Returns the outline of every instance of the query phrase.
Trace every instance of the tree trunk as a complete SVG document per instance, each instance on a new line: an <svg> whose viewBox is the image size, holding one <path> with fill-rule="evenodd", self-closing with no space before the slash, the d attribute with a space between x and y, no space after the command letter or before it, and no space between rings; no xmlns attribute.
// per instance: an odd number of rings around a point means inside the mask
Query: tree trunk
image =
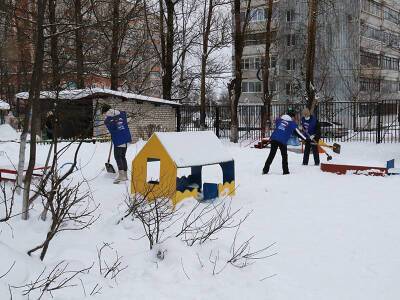
<svg viewBox="0 0 400 300"><path fill-rule="evenodd" d="M173 71L173 62L174 40L174 31L175 1L171 0L165 0L166 3L167 15L166 25L167 27L166 37L165 44L166 42L164 56L165 54L164 63L163 75L162 80L163 98L168 100L172 100L172 93Z"/></svg>
<svg viewBox="0 0 400 300"><path fill-rule="evenodd" d="M59 88L60 83L60 79L58 51L58 36L56 35L57 31L56 16L56 0L49 0L49 12L50 32L51 36L50 41L50 51L52 66L52 86L53 90L58 90Z"/></svg>
<svg viewBox="0 0 400 300"><path fill-rule="evenodd" d="M76 78L77 88L81 89L85 88L84 75L84 63L83 44L82 29L80 28L83 24L82 13L82 5L81 0L75 0L74 14L76 30L75 31L75 45L76 67Z"/></svg>
<svg viewBox="0 0 400 300"><path fill-rule="evenodd" d="M201 71L201 75L200 96L200 128L204 130L205 129L206 109L206 77L208 54L208 48L209 38L211 27L211 23L213 11L213 0L209 0L208 5L208 13L207 10L207 1L204 5L203 28L203 41L202 50Z"/></svg>
<svg viewBox="0 0 400 300"><path fill-rule="evenodd" d="M268 0L267 9L267 20L266 24L265 47L265 53L263 61L263 68L262 66L263 74L263 106L261 122L261 136L264 138L266 135L267 121L270 125L270 109L272 97L269 90L269 80L270 74L269 70L270 66L270 59L271 37L271 27L273 8L273 0Z"/></svg>
<svg viewBox="0 0 400 300"><path fill-rule="evenodd" d="M35 56L34 66L31 79L28 101L31 102L32 109L31 122L30 156L24 184L23 204L22 211L22 219L27 220L29 217L29 196L33 171L36 159L36 137L38 124L40 124L40 93L43 69L44 51L44 28L43 28L46 5L45 0L37 0L37 24Z"/></svg>
<svg viewBox="0 0 400 300"><path fill-rule="evenodd" d="M113 0L113 10L112 33L112 40L111 59L110 57L111 63L111 90L117 90L119 85L118 81L119 77L119 53L120 31L120 0Z"/></svg>
<svg viewBox="0 0 400 300"><path fill-rule="evenodd" d="M307 40L306 63L306 90L308 99L307 106L310 110L311 114L313 113L316 104L315 101L314 80L315 57L316 39L317 22L318 2L320 0L309 0L308 33Z"/></svg>
<svg viewBox="0 0 400 300"><path fill-rule="evenodd" d="M243 53L244 43L244 37L249 17L251 0L247 0L247 6L245 15L245 19L242 26L241 17L241 0L234 0L234 68L235 70L234 75L234 79L230 85L231 91L231 132L230 141L236 143L237 143L239 139L238 130L239 124L238 120L237 111L242 89L241 85L242 83L242 71L241 62Z"/></svg>

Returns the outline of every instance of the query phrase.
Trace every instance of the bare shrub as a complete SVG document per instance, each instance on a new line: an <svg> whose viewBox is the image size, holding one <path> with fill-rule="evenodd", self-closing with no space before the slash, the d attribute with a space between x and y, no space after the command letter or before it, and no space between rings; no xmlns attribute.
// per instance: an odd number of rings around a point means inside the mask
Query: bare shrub
<svg viewBox="0 0 400 300"><path fill-rule="evenodd" d="M75 185L71 183L62 185L57 175L53 175L51 182L51 189L42 191L41 196L47 204L52 218L51 224L46 236L44 242L28 251L27 254L29 255L41 249L40 259L43 260L47 252L50 243L57 234L63 231L76 231L85 229L92 225L99 217L94 214L99 206L92 206L91 195L88 191L83 192L79 191L83 183L82 182Z"/></svg>
<svg viewBox="0 0 400 300"><path fill-rule="evenodd" d="M234 218L239 214L240 209L232 211L231 202L227 202L225 199L216 203L213 202L208 204L198 203L191 210L184 218L180 232L176 233L176 237L180 237L188 246L192 246L197 243L202 244L208 240L211 240L215 238L216 234L226 229L238 228L247 218L249 215L248 213L244 218L237 220Z"/></svg>
<svg viewBox="0 0 400 300"><path fill-rule="evenodd" d="M154 245L162 242L166 238L165 233L176 221L177 211L173 207L170 200L167 196L157 198L157 199L149 201L147 198L148 192L145 195L135 194L127 199L125 202L127 206L127 211L125 217L130 216L140 221L144 230L146 237L149 243L149 248L153 249Z"/></svg>
<svg viewBox="0 0 400 300"><path fill-rule="evenodd" d="M14 215L13 216L14 200L15 196L16 188L15 186L10 189L10 191L9 192L7 188L5 182L0 182L0 204L3 208L3 212L0 216L0 223L4 222L8 222Z"/></svg>
<svg viewBox="0 0 400 300"><path fill-rule="evenodd" d="M116 281L118 274L127 268L127 265L123 265L122 260L123 257L119 255L117 250L115 250L115 257L112 259L106 259L104 253L104 251L110 250L114 252L114 250L111 243L105 243L104 241L102 247L98 248L97 251L98 262L99 272L102 277L112 279Z"/></svg>
<svg viewBox="0 0 400 300"><path fill-rule="evenodd" d="M88 274L92 268L93 264L89 267L78 270L72 270L68 269L69 265L66 261L61 261L54 267L49 271L46 266L43 270L34 280L27 284L19 286L10 286L10 295L12 300L12 289L20 290L23 296L27 296L29 300L30 296L33 296L39 300L45 297L45 298L54 297L54 293L64 289L73 287L78 286L78 282L77 282L79 275Z"/></svg>

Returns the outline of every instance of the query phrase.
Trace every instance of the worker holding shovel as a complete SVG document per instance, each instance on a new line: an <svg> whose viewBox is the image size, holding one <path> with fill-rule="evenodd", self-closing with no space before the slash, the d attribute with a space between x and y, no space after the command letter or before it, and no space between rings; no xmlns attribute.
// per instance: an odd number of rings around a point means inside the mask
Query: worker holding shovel
<svg viewBox="0 0 400 300"><path fill-rule="evenodd" d="M288 161L287 146L290 136L294 133L299 136L300 139L305 140L307 139L300 131L295 121L294 120L295 114L292 110L287 113L276 120L275 125L275 129L271 136L271 149L261 174L268 174L272 163L276 154L278 147L281 153L282 159L282 163L283 175L289 174Z"/></svg>
<svg viewBox="0 0 400 300"><path fill-rule="evenodd" d="M102 113L105 118L104 122L107 128L111 135L112 142L114 146L114 158L117 163L118 167L118 177L114 181L114 185L124 181L128 180L127 175L127 164L126 155L128 143L132 142L131 134L128 126L126 112L113 109L107 104L103 104L101 110Z"/></svg>
<svg viewBox="0 0 400 300"><path fill-rule="evenodd" d="M315 164L317 167L320 163L320 160L318 148L318 143L321 135L321 131L319 121L315 116L311 114L308 108L303 108L302 114L301 123L304 135L308 138L305 143L305 146L303 160L303 165L308 165L309 160L310 150L312 150Z"/></svg>

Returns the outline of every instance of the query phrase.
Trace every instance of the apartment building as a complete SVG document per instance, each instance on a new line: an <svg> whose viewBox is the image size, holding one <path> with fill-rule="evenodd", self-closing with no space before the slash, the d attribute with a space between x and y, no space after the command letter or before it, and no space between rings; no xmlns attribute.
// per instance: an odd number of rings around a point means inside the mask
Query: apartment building
<svg viewBox="0 0 400 300"><path fill-rule="evenodd" d="M321 2L318 17L315 80L315 85L323 99L333 101L370 101L386 99L400 99L399 70L400 48L400 0L338 0ZM306 50L308 11L307 0L276 0L274 6L272 28L273 43L270 58L270 88L273 92L273 101L280 103L298 102L303 100L305 71L304 60ZM241 104L262 104L262 84L259 70L265 49L266 6L264 0L252 0L250 21L245 39L245 45L242 63L243 77ZM246 1L243 1L243 16L244 14Z"/></svg>

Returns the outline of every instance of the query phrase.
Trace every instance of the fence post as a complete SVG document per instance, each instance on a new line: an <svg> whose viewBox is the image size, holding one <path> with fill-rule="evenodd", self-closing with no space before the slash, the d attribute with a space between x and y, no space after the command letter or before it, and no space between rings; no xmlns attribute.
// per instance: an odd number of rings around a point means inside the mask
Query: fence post
<svg viewBox="0 0 400 300"><path fill-rule="evenodd" d="M220 138L220 110L219 106L216 106L215 109L215 114L216 112L215 119L215 129L217 137Z"/></svg>
<svg viewBox="0 0 400 300"><path fill-rule="evenodd" d="M376 136L376 143L379 144L381 143L381 112L382 102L378 102L377 105L377 118L376 131L377 129Z"/></svg>
<svg viewBox="0 0 400 300"><path fill-rule="evenodd" d="M177 132L180 132L181 130L181 108L179 105L176 110L176 123L177 129L176 127Z"/></svg>

